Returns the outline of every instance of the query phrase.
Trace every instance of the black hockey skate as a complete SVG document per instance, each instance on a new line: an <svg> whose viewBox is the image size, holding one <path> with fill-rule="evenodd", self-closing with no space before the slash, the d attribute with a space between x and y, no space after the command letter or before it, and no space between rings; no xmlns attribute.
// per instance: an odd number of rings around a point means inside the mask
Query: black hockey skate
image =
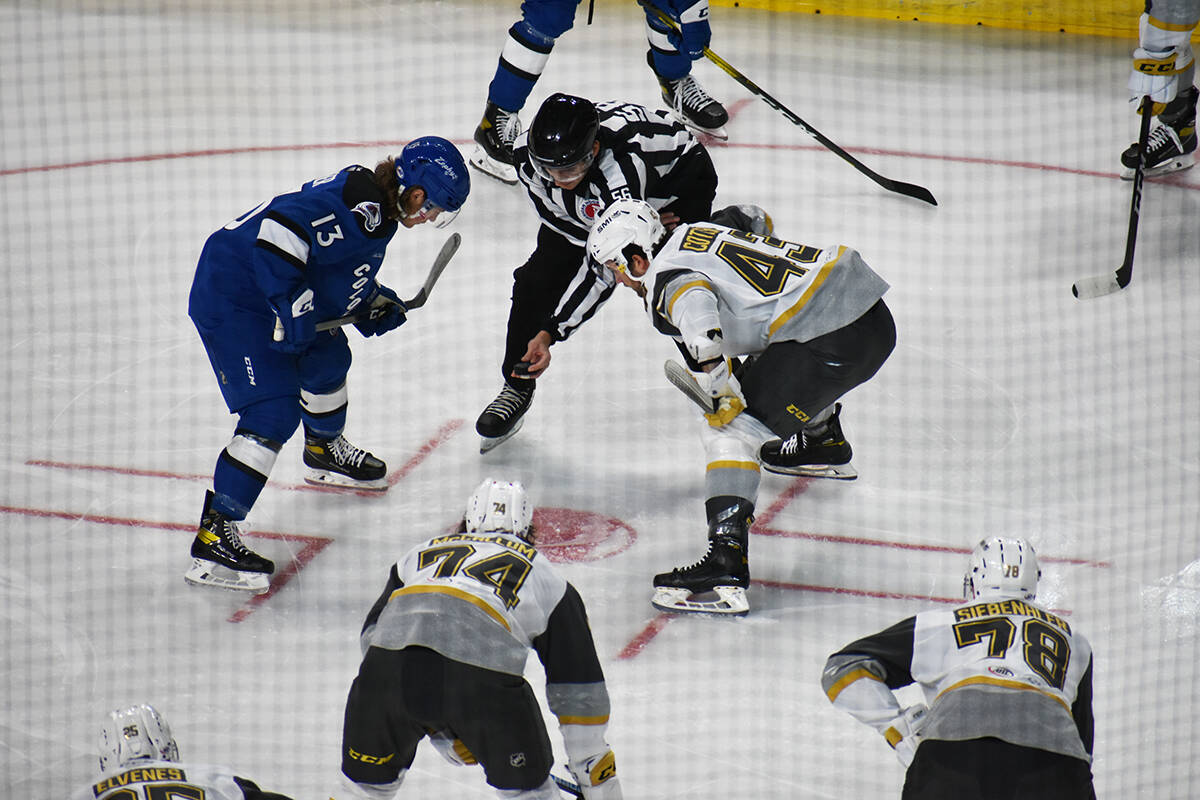
<svg viewBox="0 0 1200 800"><path fill-rule="evenodd" d="M185 574L185 580L192 584L263 594L269 589L269 577L275 571L273 562L254 553L242 543L236 522L212 508L214 493L210 490L206 494L201 521L191 548L192 566Z"/></svg>
<svg viewBox="0 0 1200 800"><path fill-rule="evenodd" d="M721 103L711 97L690 73L676 80L665 79L655 71L665 103L682 123L695 130L725 141L729 137L724 127L728 120L728 113ZM653 71L652 56L648 51L647 59Z"/></svg>
<svg viewBox="0 0 1200 800"><path fill-rule="evenodd" d="M1178 95L1159 116L1159 124L1151 132L1146 146L1145 176L1151 176L1164 174L1186 169L1194 165L1197 146L1196 117L1197 100L1200 91L1194 86ZM1120 155L1124 169L1121 178L1132 179L1136 170L1138 158L1138 146L1136 142Z"/></svg>
<svg viewBox="0 0 1200 800"><path fill-rule="evenodd" d="M750 583L748 563L748 544L749 526L752 520L752 508L744 503L739 503L718 513L710 525L708 550L704 558L695 564L656 575L654 579L655 594L651 601L653 606L663 611L739 615L745 615L750 610L745 593Z"/></svg>
<svg viewBox="0 0 1200 800"><path fill-rule="evenodd" d="M839 419L841 408L840 402L827 419L784 440L775 439L764 443L760 449L759 458L767 471L779 474L851 480L857 478L857 473L851 464L852 450L842 432Z"/></svg>
<svg viewBox="0 0 1200 800"><path fill-rule="evenodd" d="M510 112L500 108L494 102L488 101L483 117L474 134L474 138L478 146L469 159L471 166L507 184L517 184L517 175L513 160L513 145L521 130L521 124L517 112Z"/></svg>
<svg viewBox="0 0 1200 800"><path fill-rule="evenodd" d="M384 491L389 488L386 478L386 464L368 452L353 445L341 435L328 439L317 437L306 430L303 460L307 468L305 479L309 484L378 491Z"/></svg>
<svg viewBox="0 0 1200 800"><path fill-rule="evenodd" d="M523 417L530 407L534 393L534 385L531 381L527 389L517 388L506 382L499 394L483 411L476 422L476 430L481 437L480 454L486 453L513 436L519 431L523 423Z"/></svg>

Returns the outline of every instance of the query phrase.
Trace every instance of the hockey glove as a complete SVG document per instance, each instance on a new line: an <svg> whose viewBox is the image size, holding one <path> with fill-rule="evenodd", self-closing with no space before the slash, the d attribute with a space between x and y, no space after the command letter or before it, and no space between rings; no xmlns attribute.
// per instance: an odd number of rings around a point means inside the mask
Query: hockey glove
<svg viewBox="0 0 1200 800"><path fill-rule="evenodd" d="M584 800L622 800L622 793L616 773L615 757L611 749L578 761L569 761L567 766L569 771L579 785Z"/></svg>
<svg viewBox="0 0 1200 800"><path fill-rule="evenodd" d="M678 34L673 30L668 36L669 41L678 50L692 60L698 60L704 57L704 52L711 40L711 30L709 22L709 9L708 0L699 0L678 13L679 30Z"/></svg>
<svg viewBox="0 0 1200 800"><path fill-rule="evenodd" d="M397 294L392 289L377 283L369 305L372 316L354 325L364 337L381 335L398 327L406 321L406 309Z"/></svg>
<svg viewBox="0 0 1200 800"><path fill-rule="evenodd" d="M276 337L270 346L283 353L298 354L304 352L314 340L316 335L315 325L314 296L311 288L303 285L289 297L279 296L268 299L275 313L276 319ZM277 335L282 330L282 339Z"/></svg>
<svg viewBox="0 0 1200 800"><path fill-rule="evenodd" d="M1131 101L1135 106L1139 106L1144 96L1150 96L1153 104L1152 115L1158 115L1163 111L1168 103L1176 97L1178 89L1178 74L1195 61L1190 46L1185 42L1182 46L1160 51L1150 51L1139 47L1133 54L1133 66L1128 85L1131 96Z"/></svg>
<svg viewBox="0 0 1200 800"><path fill-rule="evenodd" d="M894 749L897 757L904 767L910 766L920 743L919 731L926 721L928 709L924 704L917 704L904 710L903 714L892 721L884 731L885 738Z"/></svg>
<svg viewBox="0 0 1200 800"><path fill-rule="evenodd" d="M692 340L687 346L689 353L704 371L696 373L697 384L714 400L714 411L705 415L711 427L721 427L728 424L747 407L738 379L733 375L731 362L723 353L723 339L720 329L711 329L707 333Z"/></svg>
<svg viewBox="0 0 1200 800"><path fill-rule="evenodd" d="M1142 98L1149 95L1152 100L1152 115L1159 115L1165 108L1166 104L1175 98L1178 90L1178 75L1195 64L1190 44L1191 31L1166 30L1157 26L1149 14L1143 13L1139 20L1139 47L1133 52L1133 67L1129 81L1131 101L1139 110Z"/></svg>
<svg viewBox="0 0 1200 800"><path fill-rule="evenodd" d="M747 407L738 379L732 374L730 360L722 359L720 363L710 371L697 374L697 382L714 400L714 412L704 414L710 426L717 428L727 425Z"/></svg>

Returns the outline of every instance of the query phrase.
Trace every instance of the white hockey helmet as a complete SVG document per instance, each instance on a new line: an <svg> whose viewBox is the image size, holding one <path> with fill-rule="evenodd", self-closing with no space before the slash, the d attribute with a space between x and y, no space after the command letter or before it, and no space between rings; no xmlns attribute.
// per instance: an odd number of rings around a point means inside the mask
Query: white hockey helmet
<svg viewBox="0 0 1200 800"><path fill-rule="evenodd" d="M1041 572L1035 550L1030 543L1022 539L994 536L982 540L976 547L970 557L969 566L963 580L963 591L965 600L974 600L991 596L1017 597L1021 599L1032 600L1036 597Z"/></svg>
<svg viewBox="0 0 1200 800"><path fill-rule="evenodd" d="M587 243L588 262L592 269L604 276L608 261L614 261L620 270L627 273L629 268L627 247L631 244L638 245L648 259L653 255L655 247L667 233L656 210L643 200L622 199L612 203L601 213L592 226ZM642 279L629 274L636 280Z"/></svg>
<svg viewBox="0 0 1200 800"><path fill-rule="evenodd" d="M532 523L533 510L524 487L520 482L497 480L487 477L469 498L464 518L465 527L468 532L506 531L523 538L528 537Z"/></svg>
<svg viewBox="0 0 1200 800"><path fill-rule="evenodd" d="M168 761L177 762L179 758L178 748L167 723L151 705L139 704L122 710L112 711L99 733L99 761L102 772L125 767L132 763L146 761Z"/></svg>

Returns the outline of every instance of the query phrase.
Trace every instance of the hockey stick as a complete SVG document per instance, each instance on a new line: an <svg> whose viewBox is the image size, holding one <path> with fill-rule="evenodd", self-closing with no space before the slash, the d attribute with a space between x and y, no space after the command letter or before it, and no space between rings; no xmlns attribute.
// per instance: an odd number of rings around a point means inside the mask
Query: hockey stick
<svg viewBox="0 0 1200 800"><path fill-rule="evenodd" d="M920 186L883 177L859 161L814 128L706 46L702 51L706 57L749 91L757 96L795 125L801 128L823 146L849 163L859 171L887 190L917 199L936 206L937 201L929 190ZM637 1L678 34L680 30L678 23L648 0Z"/></svg>
<svg viewBox="0 0 1200 800"><path fill-rule="evenodd" d="M1124 288L1130 283L1132 276L1136 238L1140 214L1140 207L1145 171L1146 152L1152 115L1152 101L1150 96L1144 96L1141 105L1142 118L1138 144L1138 159L1133 181L1131 206L1124 261L1115 272L1079 280L1072 287L1072 294L1079 299L1091 299L1118 291Z"/></svg>
<svg viewBox="0 0 1200 800"><path fill-rule="evenodd" d="M461 243L461 235L455 232L446 240L433 263L421 289L411 298L401 302L404 313L421 307L426 303L429 294ZM353 324L376 318L383 313L388 303L388 301L363 311L315 324L315 331L320 332L333 330L349 324ZM284 330L281 321L277 316L273 334L274 341L284 341Z"/></svg>
<svg viewBox="0 0 1200 800"><path fill-rule="evenodd" d="M713 414L717 410L715 400L706 392L700 386L688 370L678 363L672 360L667 360L664 364L664 369L667 379L707 414Z"/></svg>
<svg viewBox="0 0 1200 800"><path fill-rule="evenodd" d="M576 798L582 798L583 794L579 785L567 779L558 776L551 773L551 777L556 785L565 793Z"/></svg>

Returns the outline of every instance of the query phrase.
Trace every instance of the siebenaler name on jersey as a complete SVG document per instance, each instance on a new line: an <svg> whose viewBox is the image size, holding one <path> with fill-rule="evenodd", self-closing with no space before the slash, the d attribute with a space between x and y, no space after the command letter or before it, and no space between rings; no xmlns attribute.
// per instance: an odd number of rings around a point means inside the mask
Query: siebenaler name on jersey
<svg viewBox="0 0 1200 800"><path fill-rule="evenodd" d="M136 783L154 782L163 781L186 782L187 778L183 769L175 767L153 767L149 768L135 768L106 779L93 785L94 796L99 797L103 792Z"/></svg>
<svg viewBox="0 0 1200 800"><path fill-rule="evenodd" d="M1039 619L1057 627L1067 634L1072 633L1069 624L1061 618L1042 609L1017 599L980 603L956 609L954 613L956 621L964 621L988 616L1011 615L1027 616Z"/></svg>

